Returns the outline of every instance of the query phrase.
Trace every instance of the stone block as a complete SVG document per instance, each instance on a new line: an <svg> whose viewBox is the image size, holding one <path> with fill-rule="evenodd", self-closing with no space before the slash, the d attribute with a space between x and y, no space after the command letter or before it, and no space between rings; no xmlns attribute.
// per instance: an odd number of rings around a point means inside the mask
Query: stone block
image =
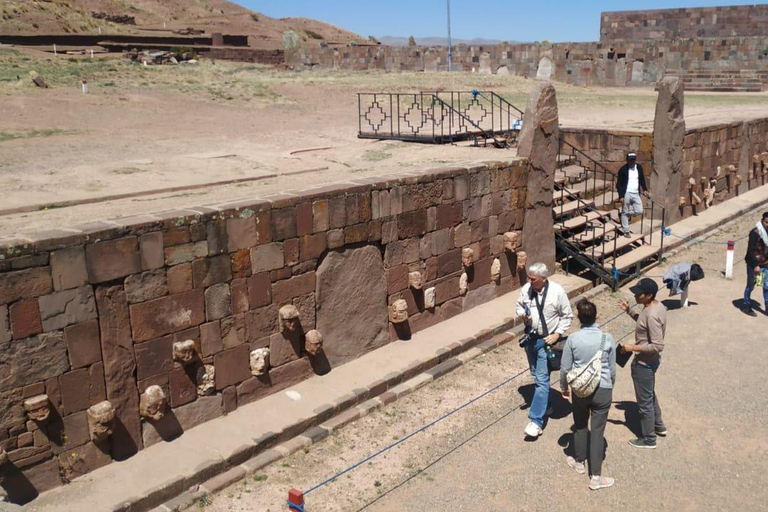
<svg viewBox="0 0 768 512"><path fill-rule="evenodd" d="M208 256L208 249L207 242L201 241L202 242L184 244L165 248L165 264L171 266L189 262L190 262L198 258L202 258Z"/></svg>
<svg viewBox="0 0 768 512"><path fill-rule="evenodd" d="M249 302L249 308L259 308L270 304L272 300L271 281L268 273L265 272L256 274L247 279Z"/></svg>
<svg viewBox="0 0 768 512"><path fill-rule="evenodd" d="M330 228L329 217L329 204L328 200L319 200L312 203L313 223L313 230L316 234L318 232L326 231Z"/></svg>
<svg viewBox="0 0 768 512"><path fill-rule="evenodd" d="M457 275L439 282L435 286L435 296L436 304L441 304L455 298L459 297L460 287L460 279Z"/></svg>
<svg viewBox="0 0 768 512"><path fill-rule="evenodd" d="M251 248L251 263L252 271L255 273L279 269L285 266L283 250L283 244L277 243L272 243Z"/></svg>
<svg viewBox="0 0 768 512"><path fill-rule="evenodd" d="M92 442L87 443L59 454L57 464L57 469L66 480L70 481L91 472L112 462L112 459L109 454L103 451Z"/></svg>
<svg viewBox="0 0 768 512"><path fill-rule="evenodd" d="M22 339L43 332L39 307L38 300L33 298L19 301L11 305L9 309L10 323L14 339Z"/></svg>
<svg viewBox="0 0 768 512"><path fill-rule="evenodd" d="M300 335L284 335L284 333L275 333L270 336L269 351L270 349L269 359L271 367L276 367L289 362L299 359L302 347Z"/></svg>
<svg viewBox="0 0 768 512"><path fill-rule="evenodd" d="M387 288L388 295L395 294L408 288L409 280L409 267L403 264L386 270Z"/></svg>
<svg viewBox="0 0 768 512"><path fill-rule="evenodd" d="M208 251L209 255L217 255L227 253L229 248L229 245L226 221L222 219L206 223L206 237L208 245Z"/></svg>
<svg viewBox="0 0 768 512"><path fill-rule="evenodd" d="M299 312L299 317L303 330L305 333L310 330L315 329L316 325L316 306L315 293L311 293L306 295L295 297L292 302Z"/></svg>
<svg viewBox="0 0 768 512"><path fill-rule="evenodd" d="M142 235L139 239L141 268L144 270L155 270L163 267L165 262L164 255L163 232L153 232Z"/></svg>
<svg viewBox="0 0 768 512"><path fill-rule="evenodd" d="M453 234L453 230L449 228L441 229L432 233L431 256L435 255L436 256L449 252L453 247L454 241Z"/></svg>
<svg viewBox="0 0 768 512"><path fill-rule="evenodd" d="M173 368L170 372L169 377L169 401L172 409L194 401L197 397L196 370L196 365L189 365L188 367L182 366Z"/></svg>
<svg viewBox="0 0 768 512"><path fill-rule="evenodd" d="M232 253L231 258L231 266L232 276L235 278L243 278L248 277L252 274L250 250L244 249Z"/></svg>
<svg viewBox="0 0 768 512"><path fill-rule="evenodd" d="M327 234L327 243L329 249L335 249L340 248L344 246L344 233L343 229L336 229L330 230Z"/></svg>
<svg viewBox="0 0 768 512"><path fill-rule="evenodd" d="M441 277L460 271L462 267L462 251L459 249L455 249L437 256L438 273L438 277Z"/></svg>
<svg viewBox="0 0 768 512"><path fill-rule="evenodd" d="M312 204L308 202L297 204L296 209L296 220L297 234L299 237L310 234L313 232L313 217Z"/></svg>
<svg viewBox="0 0 768 512"><path fill-rule="evenodd" d="M215 376L216 389L221 390L229 386L236 385L250 378L251 377L249 361L250 355L250 349L248 345L244 345L220 352L214 356Z"/></svg>
<svg viewBox="0 0 768 512"><path fill-rule="evenodd" d="M397 226L397 221L395 218L394 220L390 220L382 222L381 233L381 238L382 244L388 244L397 241L398 237Z"/></svg>
<svg viewBox="0 0 768 512"><path fill-rule="evenodd" d="M88 275L86 267L85 251L83 247L78 246L59 250L52 252L50 256L51 272L54 290L58 291L81 286L88 282Z"/></svg>
<svg viewBox="0 0 768 512"><path fill-rule="evenodd" d="M273 304L272 305L252 310L247 313L245 317L246 331L246 338L249 343L254 343L261 339L266 338L278 330L278 310L277 305Z"/></svg>
<svg viewBox="0 0 768 512"><path fill-rule="evenodd" d="M267 376L251 377L236 387L238 405L241 406L267 396L273 392L268 375Z"/></svg>
<svg viewBox="0 0 768 512"><path fill-rule="evenodd" d="M64 335L68 349L70 364L73 369L81 368L97 362L101 360L101 352L99 328L99 321L95 319L64 328Z"/></svg>
<svg viewBox="0 0 768 512"><path fill-rule="evenodd" d="M204 291L199 289L172 295L130 306L130 317L133 330L133 336L136 342L145 341L200 325L205 320Z"/></svg>
<svg viewBox="0 0 768 512"><path fill-rule="evenodd" d="M225 254L214 257L198 259L192 263L193 288L197 288L202 287L206 288L216 284L229 282L232 278L231 260L229 254Z"/></svg>
<svg viewBox="0 0 768 512"><path fill-rule="evenodd" d="M413 211L400 214L397 218L398 232L398 236L400 239L404 239L422 235L426 233L427 229L427 216L424 211L420 210Z"/></svg>
<svg viewBox="0 0 768 512"><path fill-rule="evenodd" d="M227 414L235 411L238 407L237 400L237 392L235 386L231 386L222 390L222 402L223 412Z"/></svg>
<svg viewBox="0 0 768 512"><path fill-rule="evenodd" d="M62 399L62 414L65 416L74 413L86 410L91 404L89 398L89 372L84 368L65 373L59 377L59 383Z"/></svg>
<svg viewBox="0 0 768 512"><path fill-rule="evenodd" d="M166 281L169 294L177 294L191 290L193 287L192 264L186 263L168 268Z"/></svg>
<svg viewBox="0 0 768 512"><path fill-rule="evenodd" d="M272 237L274 241L280 241L291 238L295 238L297 235L296 208L292 207L273 210L272 213L271 225L272 231Z"/></svg>
<svg viewBox="0 0 768 512"><path fill-rule="evenodd" d="M263 231L257 230L257 220L256 216L245 217L239 217L227 219L226 224L226 229L229 253L244 249L248 249L265 242L260 239L267 237L262 237Z"/></svg>
<svg viewBox="0 0 768 512"><path fill-rule="evenodd" d="M10 325L9 314L7 305L0 305L0 343L4 343L10 341L12 338L12 333Z"/></svg>
<svg viewBox="0 0 768 512"><path fill-rule="evenodd" d="M169 247L177 245L188 244L191 240L188 226L181 226L165 231L163 234L163 241L164 247Z"/></svg>
<svg viewBox="0 0 768 512"><path fill-rule="evenodd" d="M206 319L209 321L217 320L232 315L232 307L230 286L226 283L214 285L205 290Z"/></svg>
<svg viewBox="0 0 768 512"><path fill-rule="evenodd" d="M315 272L311 272L277 282L272 285L272 292L273 302L280 305L287 301L291 301L293 298L311 293L315 291L316 277Z"/></svg>
<svg viewBox="0 0 768 512"><path fill-rule="evenodd" d="M299 253L299 260L302 262L319 258L327 248L327 244L326 233L323 232L312 235L306 235L301 237L299 241L300 246Z"/></svg>
<svg viewBox="0 0 768 512"><path fill-rule="evenodd" d="M204 324L200 326L201 346L201 356L204 358L210 357L223 350L223 344L220 326L220 322L216 321Z"/></svg>
<svg viewBox="0 0 768 512"><path fill-rule="evenodd" d="M461 223L463 215L463 207L461 203L451 203L449 204L441 205L437 207L437 211L436 230L453 227Z"/></svg>
<svg viewBox="0 0 768 512"><path fill-rule="evenodd" d="M51 293L52 289L52 282L50 268L44 267L37 267L20 271L0 273L0 304L7 304L22 299L33 298Z"/></svg>
<svg viewBox="0 0 768 512"><path fill-rule="evenodd" d="M111 281L142 271L141 257L138 247L138 239L134 237L128 237L86 245L86 262L90 283L94 284Z"/></svg>
<svg viewBox="0 0 768 512"><path fill-rule="evenodd" d="M249 295L247 281L246 279L236 279L231 282L231 287L232 309L234 314L245 313L250 309L249 300Z"/></svg>
<svg viewBox="0 0 768 512"><path fill-rule="evenodd" d="M67 326L93 319L97 317L96 304L91 286L84 286L79 288L57 292L39 298L40 314L44 331L51 331L63 328Z"/></svg>
<svg viewBox="0 0 768 512"><path fill-rule="evenodd" d="M289 267L298 264L299 260L299 243L298 239L294 238L283 241L283 246L284 264Z"/></svg>
<svg viewBox="0 0 768 512"><path fill-rule="evenodd" d="M269 373L269 377L272 384L272 392L281 390L299 383L314 375L311 363L306 356L300 359L271 369Z"/></svg>
<svg viewBox="0 0 768 512"><path fill-rule="evenodd" d="M454 247L462 247L468 245L472 240L472 234L470 224L465 222L458 225L454 230Z"/></svg>
<svg viewBox="0 0 768 512"><path fill-rule="evenodd" d="M162 441L169 441L180 436L183 432L202 424L220 417L222 413L222 399L220 395L203 396L192 402L178 407L169 412L158 422L142 421L143 439L145 446L150 446Z"/></svg>
<svg viewBox="0 0 768 512"><path fill-rule="evenodd" d="M159 269L129 276L125 279L125 292L129 303L138 303L157 298L168 294L168 289L165 270Z"/></svg>
<svg viewBox="0 0 768 512"><path fill-rule="evenodd" d="M168 372L173 369L174 365L173 358L173 345L174 341L172 336L167 336L157 339L136 344L135 353L137 373L137 378L140 380L146 379L162 373Z"/></svg>

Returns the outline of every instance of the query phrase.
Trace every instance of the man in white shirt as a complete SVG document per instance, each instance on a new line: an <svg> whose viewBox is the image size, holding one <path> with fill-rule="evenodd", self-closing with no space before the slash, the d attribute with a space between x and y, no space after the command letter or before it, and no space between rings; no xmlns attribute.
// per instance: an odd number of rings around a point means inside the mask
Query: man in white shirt
<svg viewBox="0 0 768 512"><path fill-rule="evenodd" d="M524 345L531 372L534 378L535 390L529 413L530 422L523 431L530 437L537 437L543 433L544 419L550 406L550 378L548 364L548 349L561 339L572 323L573 314L568 297L562 286L548 280L549 271L545 263L534 263L528 269L528 282L522 288L516 304L516 314L524 319L532 334L529 342Z"/></svg>
<svg viewBox="0 0 768 512"><path fill-rule="evenodd" d="M647 197L649 196L642 166L636 163L636 155L633 151L627 154L627 163L619 169L617 177L617 189L619 198L622 202L622 209L620 214L622 229L625 237L631 237L631 232L629 226L629 217L635 215L643 215L643 204L640 195L641 193Z"/></svg>

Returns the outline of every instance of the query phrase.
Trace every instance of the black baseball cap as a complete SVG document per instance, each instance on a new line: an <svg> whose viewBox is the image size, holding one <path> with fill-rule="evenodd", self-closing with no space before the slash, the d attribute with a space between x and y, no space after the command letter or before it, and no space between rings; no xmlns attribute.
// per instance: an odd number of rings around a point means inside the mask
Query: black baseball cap
<svg viewBox="0 0 768 512"><path fill-rule="evenodd" d="M636 153L634 152L631 152L627 153L627 159L636 159Z"/></svg>
<svg viewBox="0 0 768 512"><path fill-rule="evenodd" d="M636 282L638 283L628 289L635 295L646 294L656 294L658 291L658 287L657 283L653 280L649 278L644 278Z"/></svg>

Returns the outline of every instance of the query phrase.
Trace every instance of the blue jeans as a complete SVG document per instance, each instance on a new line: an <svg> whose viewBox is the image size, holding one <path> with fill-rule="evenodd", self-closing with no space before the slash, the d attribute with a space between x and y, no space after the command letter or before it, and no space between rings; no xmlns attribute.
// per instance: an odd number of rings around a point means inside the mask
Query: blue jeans
<svg viewBox="0 0 768 512"><path fill-rule="evenodd" d="M531 373L533 376L535 384L535 390L529 411L529 419L534 423L543 428L544 417L548 408L550 400L550 376L548 366L547 355L543 339L538 339L535 344L527 344L525 347Z"/></svg>
<svg viewBox="0 0 768 512"><path fill-rule="evenodd" d="M752 292L755 287L755 276L753 267L746 265L747 275L747 283L744 294L744 308L751 308L751 296ZM762 267L761 271L763 274L763 288L764 304L767 309L768 307L768 270Z"/></svg>

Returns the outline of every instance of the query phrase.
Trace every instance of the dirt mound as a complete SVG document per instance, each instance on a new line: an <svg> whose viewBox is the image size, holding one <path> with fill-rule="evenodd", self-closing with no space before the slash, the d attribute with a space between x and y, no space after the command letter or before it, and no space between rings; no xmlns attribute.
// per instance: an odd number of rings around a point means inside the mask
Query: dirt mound
<svg viewBox="0 0 768 512"><path fill-rule="evenodd" d="M299 18L274 19L224 0L134 0L129 3L119 0L3 0L0 5L0 33L8 34L73 33L97 33L100 27L103 33L141 33L142 29L156 29L181 30L189 27L209 32L219 32L250 35L250 45L257 48L282 48L282 38L285 31L292 30L299 34L305 44L319 44L321 40L344 43L354 41L363 42L365 38L321 21Z"/></svg>

